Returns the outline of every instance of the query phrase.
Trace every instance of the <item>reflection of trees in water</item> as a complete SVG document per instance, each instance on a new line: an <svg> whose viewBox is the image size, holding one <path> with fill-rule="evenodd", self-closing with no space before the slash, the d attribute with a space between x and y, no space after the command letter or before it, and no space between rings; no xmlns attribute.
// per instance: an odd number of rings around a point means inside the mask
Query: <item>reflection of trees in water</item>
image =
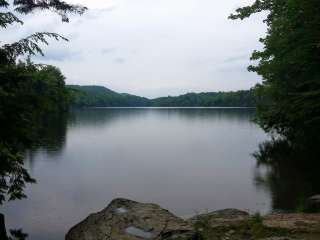
<svg viewBox="0 0 320 240"><path fill-rule="evenodd" d="M87 126L100 127L105 125L109 125L116 121L123 120L127 121L131 119L143 118L149 114L166 117L177 117L192 121L198 119L216 119L235 121L246 121L254 116L255 109L205 109L163 108L159 109L141 108L118 108L100 109L88 108L90 109L74 110L67 113L47 116L46 118L41 120L38 124L40 126L36 133L34 134L37 139L36 143L26 151L26 160L32 165L36 158L36 154L40 152L44 152L48 155L53 157L61 154L65 147L67 132L68 128L82 127Z"/></svg>
<svg viewBox="0 0 320 240"><path fill-rule="evenodd" d="M258 169L255 176L255 182L257 187L262 188L266 188L270 191L272 199L272 208L275 210L294 211L301 210L305 210L306 199L311 196L320 192L319 168L320 164L319 160L320 152L316 146L310 146L302 147L291 144L284 140L274 140L260 144L259 151L254 154L258 164Z"/></svg>
<svg viewBox="0 0 320 240"><path fill-rule="evenodd" d="M249 109L241 108L208 108L210 109L202 108L180 108L176 109L164 109L162 110L167 110L167 114L177 115L178 116L184 118L188 120L205 119L222 119L226 121L228 120L235 121L241 121L245 120L246 121L254 116L255 109L253 109L247 108Z"/></svg>
<svg viewBox="0 0 320 240"><path fill-rule="evenodd" d="M66 114L68 113L51 116L44 120L43 123L44 127L40 130L39 134L40 138L40 146L45 148L49 150L56 150L61 149L65 145L67 126L68 114Z"/></svg>
<svg viewBox="0 0 320 240"><path fill-rule="evenodd" d="M4 146L14 150L10 153L14 161L11 159L6 157L6 149L2 146L1 150L0 173L0 178L1 182L0 187L0 204L6 200L11 200L20 199L26 197L24 190L25 184L35 182L29 175L28 171L23 166L24 161L28 161L32 165L34 153L42 149L49 154L53 153L55 154L60 152L64 148L66 135L68 113L62 113L60 114L50 114L40 118L35 118L33 122L35 127L25 128L24 133L28 136L32 137L32 140L25 146L19 143L8 145ZM7 239L4 218L5 217L0 213L0 239ZM15 238L7 238L10 239L24 239L28 236L20 230L10 230L10 234Z"/></svg>
<svg viewBox="0 0 320 240"><path fill-rule="evenodd" d="M138 117L145 114L145 109L119 108L110 109L100 108L88 108L86 109L82 109L74 110L70 113L68 127L72 128L75 127L81 127L89 125L90 126L101 126L109 124L118 119L122 118L126 119Z"/></svg>
<svg viewBox="0 0 320 240"><path fill-rule="evenodd" d="M57 114L48 116L39 122L40 127L35 134L37 137L37 141L29 148L25 152L25 160L29 162L32 166L36 154L40 151L46 152L47 155L53 156L60 155L63 150L65 146L68 118L68 113L64 113L62 114Z"/></svg>
<svg viewBox="0 0 320 240"><path fill-rule="evenodd" d="M69 127L80 127L86 125L96 126L100 126L108 124L119 119L125 119L125 120L143 117L146 115L151 114L159 116L178 117L183 118L187 120L206 119L219 119L235 121L241 121L246 120L253 118L256 109L252 109L223 108L210 108L212 109L204 108L153 108L90 108L83 110L75 110L70 114L69 121Z"/></svg>

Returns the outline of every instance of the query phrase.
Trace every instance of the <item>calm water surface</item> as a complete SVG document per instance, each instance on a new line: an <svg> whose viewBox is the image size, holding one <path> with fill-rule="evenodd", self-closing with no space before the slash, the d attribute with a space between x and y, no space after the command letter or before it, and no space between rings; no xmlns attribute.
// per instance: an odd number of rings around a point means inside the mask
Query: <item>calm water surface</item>
<svg viewBox="0 0 320 240"><path fill-rule="evenodd" d="M49 123L48 129L44 133L44 143L28 153L26 164L32 175L36 178L38 183L27 188L28 199L5 204L2 210L6 215L8 228L23 228L33 240L54 240L63 239L68 229L91 213L103 209L113 198L122 197L144 202L155 202L181 216L191 215L198 211L228 208L235 208L264 212L269 211L271 207L271 197L267 188L262 184L258 184L256 180L259 173L256 167L256 161L251 154L258 149L258 144L267 139L266 134L250 121L255 110L243 109L88 109L71 113L68 119L57 119Z"/></svg>

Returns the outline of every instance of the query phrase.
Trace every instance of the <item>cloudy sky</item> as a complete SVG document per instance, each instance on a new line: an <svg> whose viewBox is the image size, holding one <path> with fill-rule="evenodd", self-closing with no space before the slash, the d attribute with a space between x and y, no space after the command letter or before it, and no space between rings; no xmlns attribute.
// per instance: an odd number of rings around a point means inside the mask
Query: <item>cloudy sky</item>
<svg viewBox="0 0 320 240"><path fill-rule="evenodd" d="M248 73L246 68L250 63L249 58L252 50L261 48L258 38L265 36L265 26L260 22L263 16L259 15L244 21L232 21L227 19L228 15L238 7L253 2L251 0L105 0L71 0L67 2L84 4L90 9L84 16L72 16L69 24L62 23L58 16L45 12L37 12L24 18L25 23L22 27L17 25L10 28L4 32L0 33L5 42L10 42L37 31L51 31L59 33L69 38L70 42L51 42L50 46L44 48L46 57L36 57L36 61L55 65L59 67L67 78L67 84L96 85L102 85L117 91L130 93L150 97L173 95L190 92L238 90L251 87L261 79L254 73Z"/></svg>

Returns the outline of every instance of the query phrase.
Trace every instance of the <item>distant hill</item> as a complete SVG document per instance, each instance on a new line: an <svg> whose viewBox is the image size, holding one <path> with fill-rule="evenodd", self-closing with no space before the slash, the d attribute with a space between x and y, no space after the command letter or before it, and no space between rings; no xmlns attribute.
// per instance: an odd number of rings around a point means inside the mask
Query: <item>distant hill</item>
<svg viewBox="0 0 320 240"><path fill-rule="evenodd" d="M195 93L189 93L182 95L174 97L168 96L170 97L162 97L151 100L153 106L169 107L173 106L182 107L187 107L185 106L192 107L255 107L255 98L252 91L248 90L240 90L242 91L228 92L217 92Z"/></svg>
<svg viewBox="0 0 320 240"><path fill-rule="evenodd" d="M71 96L71 105L74 107L255 107L256 101L252 90L243 90L231 92L216 92L194 93L188 93L183 95L177 96L159 97L161 98L150 99L125 93L118 93L102 86L89 86L67 85Z"/></svg>
<svg viewBox="0 0 320 240"><path fill-rule="evenodd" d="M130 107L147 106L150 104L150 100L146 98L128 94L124 94L115 92L109 89L102 86L87 86L71 85L67 85L67 89L68 88L71 95L71 103L73 107Z"/></svg>

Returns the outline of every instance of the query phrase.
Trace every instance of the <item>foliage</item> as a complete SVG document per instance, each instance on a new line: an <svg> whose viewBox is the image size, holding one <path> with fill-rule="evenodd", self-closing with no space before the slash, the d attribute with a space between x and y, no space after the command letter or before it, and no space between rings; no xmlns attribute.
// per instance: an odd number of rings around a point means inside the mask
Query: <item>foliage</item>
<svg viewBox="0 0 320 240"><path fill-rule="evenodd" d="M70 13L83 14L86 10L88 8L78 5L71 5L63 1L59 0L15 0L14 5L16 6L15 10L20 13L26 14L30 13L35 10L39 9L40 10L47 10L45 9L51 10L55 12L61 16L62 20L62 21L67 22L69 21L68 13Z"/></svg>
<svg viewBox="0 0 320 240"><path fill-rule="evenodd" d="M218 92L196 93L189 93L175 97L164 97L160 98L152 99L152 106L167 107L175 106L180 107L255 107L256 103L255 97L252 91L248 90L240 90L242 91L230 92Z"/></svg>
<svg viewBox="0 0 320 240"><path fill-rule="evenodd" d="M36 140L40 127L41 118L49 113L65 111L67 107L67 94L64 84L64 77L57 68L50 66L38 66L32 63L28 58L26 62L17 62L18 57L24 55L28 56L38 54L44 54L38 44L41 43L48 44L48 38L67 40L63 37L55 33L43 32L39 32L10 44L5 44L0 47L0 123L2 128L0 134L0 204L4 203L7 195L9 200L19 199L27 196L23 192L26 183L32 183L36 181L31 177L23 166L23 152L26 147L30 147ZM38 9L41 10L50 10L59 14L64 22L68 21L68 13L73 13L82 14L87 8L77 5L72 5L60 0L15 0L11 2L4 0L0 0L0 8L5 10L0 11L0 27L5 28L14 24L23 24L23 21L14 13L26 14L31 13Z"/></svg>
<svg viewBox="0 0 320 240"><path fill-rule="evenodd" d="M1 127L0 136L0 206L4 201L19 199L26 197L24 193L25 184L35 182L24 167L23 160L23 153L26 148L32 146L40 137L43 116L53 113L60 113L67 109L68 103L67 93L65 89L64 77L57 68L50 66L46 66L36 65L31 62L29 57L36 54L44 55L39 45L41 43L48 45L48 39L53 38L56 40L68 40L56 33L44 32L38 32L24 38L13 43L0 45L0 123ZM41 10L50 10L59 14L64 22L68 22L68 13L75 13L82 14L87 8L76 5L71 5L59 0L15 0L11 2L4 0L0 0L0 28L6 28L11 25L24 23L15 13L26 14L31 13L38 9ZM12 239L22 240L28 237L21 230L11 231ZM29 58L24 62L20 61L25 54ZM8 238L5 235L0 237ZM18 64L17 59L21 59Z"/></svg>
<svg viewBox="0 0 320 240"><path fill-rule="evenodd" d="M56 68L51 66L46 66L36 67L33 63L20 63L16 65L0 66L0 121L2 126L6 126L0 131L0 205L5 199L6 194L9 200L19 199L25 197L23 190L26 182L35 182L23 167L23 150L28 147L39 139L38 134L40 130L43 116L50 114L63 112L67 109L68 103L67 92L64 85L64 78L60 71Z"/></svg>
<svg viewBox="0 0 320 240"><path fill-rule="evenodd" d="M10 240L23 240L27 239L28 235L28 234L25 233L21 230L23 229L19 229L17 230L10 230L10 235L12 236L7 239Z"/></svg>
<svg viewBox="0 0 320 240"><path fill-rule="evenodd" d="M34 55L39 54L44 55L41 48L39 47L38 43L43 43L47 45L48 45L48 42L46 38L53 38L57 40L61 39L67 41L69 41L67 39L59 35L60 34L45 32L41 32L43 33L36 33L29 36L20 40L17 42L10 44L6 44L2 46L2 49L7 53L7 57L10 59L14 60L20 55L26 54L30 55Z"/></svg>
<svg viewBox="0 0 320 240"><path fill-rule="evenodd" d="M10 44L6 44L0 47L0 63L3 64L9 62L14 62L18 56L26 54L28 55L43 54L41 49L38 44L41 43L48 44L48 38L53 38L56 40L62 39L63 40L68 40L56 33L42 32L38 32L24 38L16 42ZM57 0L14 0L12 4L13 10L21 14L28 14L33 12L36 10L50 10L55 12L61 16L63 22L69 22L68 13L74 13L83 14L86 8L78 5L70 5L63 1ZM14 11L5 11L7 12L0 11L0 27L6 28L10 25L17 23L19 24L23 24L23 21L12 12ZM10 5L8 1L4 0L0 0L0 8L8 9Z"/></svg>
<svg viewBox="0 0 320 240"><path fill-rule="evenodd" d="M134 95L117 93L104 87L98 86L84 86L70 85L66 87L68 87L71 99L71 105L74 107L126 107L145 106L149 106L149 101L147 98L139 97Z"/></svg>
<svg viewBox="0 0 320 240"><path fill-rule="evenodd" d="M71 97L72 106L77 107L195 107L199 106L204 107L212 107L216 106L223 107L254 107L256 102L255 97L252 91L247 91L207 93L190 93L174 97L165 97L150 99L145 98L128 94L123 94L112 91L104 87L98 86L81 86L71 85L68 86Z"/></svg>
<svg viewBox="0 0 320 240"><path fill-rule="evenodd" d="M258 60L258 65L253 66L249 66L249 70L256 72L263 77L263 83L256 86L256 91L261 97L265 99L258 107L258 111L257 122L267 131L275 131L291 140L306 139L319 142L320 120L320 36L320 30L319 26L320 18L320 1L316 0L256 0L252 5L237 9L235 14L230 15L230 19L243 19L249 17L253 14L266 11L268 15L264 21L268 28L266 37L259 40L264 46L263 51L254 51L251 58L253 60Z"/></svg>
<svg viewBox="0 0 320 240"><path fill-rule="evenodd" d="M271 192L272 200L272 208L276 210L280 209L291 212L302 211L315 211L311 209L308 203L308 198L319 193L320 189L319 182L319 174L318 170L320 166L319 158L320 152L318 145L316 143L304 146L290 142L285 139L280 138L260 144L258 151L254 153L254 157L257 159L258 167L255 173L255 183L260 188L262 187L267 189Z"/></svg>

